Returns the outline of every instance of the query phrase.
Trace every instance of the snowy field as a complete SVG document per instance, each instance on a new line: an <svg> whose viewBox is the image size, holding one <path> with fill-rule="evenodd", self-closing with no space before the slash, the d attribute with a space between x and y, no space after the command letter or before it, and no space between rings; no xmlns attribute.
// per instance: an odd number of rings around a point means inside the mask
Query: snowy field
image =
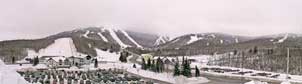
<svg viewBox="0 0 302 84"><path fill-rule="evenodd" d="M148 78L154 79L166 82L176 84L178 82L179 78L180 77L175 77L174 78L173 73L157 73L150 71L146 70L142 70L139 65L140 64L136 64L137 66L137 68L133 68L132 66L134 65L131 63L107 63L105 64L99 64L98 68L103 69L108 69L112 68L123 69L130 73L132 73L143 77ZM193 77L191 78L183 78L184 82L191 84L197 84L209 82L209 80L205 78L201 77L195 78L197 77ZM90 69L96 69L92 67L94 66L92 65L90 65ZM179 83L182 84L184 83Z"/></svg>
<svg viewBox="0 0 302 84"><path fill-rule="evenodd" d="M102 61L113 62L119 62L119 58L120 56L116 53L111 53L108 51L104 51L99 49L95 49L97 53L98 56L96 57L98 61Z"/></svg>
<svg viewBox="0 0 302 84"><path fill-rule="evenodd" d="M1 59L0 61L0 84L28 84L28 82L23 79L14 69L12 69L4 64Z"/></svg>
<svg viewBox="0 0 302 84"><path fill-rule="evenodd" d="M229 67L217 66L204 66L201 68L218 68L225 69L238 70L240 71L232 72L228 72L220 73L216 72L209 70L211 71L202 71L202 73L205 73L219 76L223 76L238 77L243 77L251 80L256 79L267 81L282 81L291 82L302 83L302 76L294 75L288 75L292 78L290 79L286 79L286 74L270 72L262 71L253 70L249 69L245 69ZM259 73L270 73L270 75L268 76L253 76L251 75L256 74ZM238 73L241 72L251 72L253 73L249 73L242 75L238 74L234 74L234 73ZM271 76L275 75L279 75L277 74L281 75L276 78L272 78ZM261 82L260 84L262 84Z"/></svg>
<svg viewBox="0 0 302 84"><path fill-rule="evenodd" d="M265 82L257 81L252 79L259 79L269 81L285 81L281 84L288 84L288 82L291 82L302 83L302 76L296 75L288 75L292 78L288 80L286 79L287 75L282 73L277 73L264 71L260 71L249 69L236 68L232 67L218 66L210 66L206 64L212 59L211 56L207 55L197 55L195 56L185 56L185 58L192 59L196 60L196 61L191 63L191 68L195 68L196 65L199 68L219 68L224 69L239 70L236 72L228 72L220 73L212 71L201 71L204 73L210 74L218 76L222 76L237 77L244 77L251 80L254 80L247 83L248 84L268 84ZM177 60L182 61L182 57L184 56L177 56L175 57L166 57L170 60L175 59L179 59ZM270 75L268 76L253 76L251 75L256 74L259 73L270 73ZM241 72L251 72L253 73L249 73L242 75L238 74L234 74L234 73L238 73ZM276 78L271 78L273 77L270 77L275 75L280 75ZM162 58L165 56L156 56L155 58L161 57Z"/></svg>

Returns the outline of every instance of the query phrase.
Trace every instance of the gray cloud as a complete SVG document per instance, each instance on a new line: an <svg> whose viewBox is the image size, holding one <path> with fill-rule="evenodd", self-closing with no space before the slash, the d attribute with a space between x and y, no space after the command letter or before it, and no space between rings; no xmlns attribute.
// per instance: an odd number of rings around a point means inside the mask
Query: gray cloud
<svg viewBox="0 0 302 84"><path fill-rule="evenodd" d="M0 25L1 33L0 39L25 38L29 38L45 36L57 33L63 31L70 30L81 27L94 26L109 24L117 25L125 29L143 32L159 34L177 36L188 33L219 32L242 35L263 35L281 33L287 32L292 33L302 33L302 10L301 12L302 4L302 0L0 0Z"/></svg>

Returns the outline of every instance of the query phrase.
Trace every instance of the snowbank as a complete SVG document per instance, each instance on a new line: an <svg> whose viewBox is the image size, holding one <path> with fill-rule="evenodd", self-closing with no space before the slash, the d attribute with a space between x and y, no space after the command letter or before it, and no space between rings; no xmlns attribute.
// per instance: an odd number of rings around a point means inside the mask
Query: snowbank
<svg viewBox="0 0 302 84"><path fill-rule="evenodd" d="M285 81L280 84L292 84L288 81Z"/></svg>
<svg viewBox="0 0 302 84"><path fill-rule="evenodd" d="M1 59L0 62L0 84L28 84L28 82L23 79L16 71L6 66L2 61Z"/></svg>
<svg viewBox="0 0 302 84"><path fill-rule="evenodd" d="M267 82L255 81L254 80L246 83L243 84L269 84Z"/></svg>

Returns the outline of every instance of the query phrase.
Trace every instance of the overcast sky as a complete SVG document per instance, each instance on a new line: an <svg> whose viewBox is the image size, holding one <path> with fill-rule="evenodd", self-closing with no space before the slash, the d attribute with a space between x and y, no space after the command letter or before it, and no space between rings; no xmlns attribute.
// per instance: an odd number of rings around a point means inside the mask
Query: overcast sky
<svg viewBox="0 0 302 84"><path fill-rule="evenodd" d="M166 35L177 36L184 34L191 33L218 32L240 35L256 36L280 33L302 33L302 0L0 0L0 40L7 39L41 37L46 36L60 32L74 29L82 27L108 25L117 25L124 29L143 32Z"/></svg>

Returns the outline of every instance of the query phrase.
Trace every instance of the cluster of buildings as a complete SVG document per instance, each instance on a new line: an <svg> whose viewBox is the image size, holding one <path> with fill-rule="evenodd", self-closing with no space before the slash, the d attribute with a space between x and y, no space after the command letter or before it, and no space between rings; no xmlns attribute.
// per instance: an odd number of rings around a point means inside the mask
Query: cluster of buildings
<svg viewBox="0 0 302 84"><path fill-rule="evenodd" d="M69 68L73 66L79 67L83 65L87 65L92 63L94 59L94 58L88 55L84 56L67 56L69 57L63 56L40 56L42 57L37 56L38 58L38 62L39 64L43 64L50 68ZM27 64L33 64L33 60L34 62L35 58L26 58L23 60L17 61L16 63L20 65Z"/></svg>
<svg viewBox="0 0 302 84"><path fill-rule="evenodd" d="M33 50L28 49L28 55L25 59L15 62L21 65L24 64L32 64L37 61L37 57L38 59L38 64L44 64L49 68L68 68L72 66L76 66L78 67L82 65L89 64L93 61L93 58L91 56L80 53L77 52L72 39L70 38L62 38L55 40L55 42L47 47L43 49L41 49L37 52Z"/></svg>

